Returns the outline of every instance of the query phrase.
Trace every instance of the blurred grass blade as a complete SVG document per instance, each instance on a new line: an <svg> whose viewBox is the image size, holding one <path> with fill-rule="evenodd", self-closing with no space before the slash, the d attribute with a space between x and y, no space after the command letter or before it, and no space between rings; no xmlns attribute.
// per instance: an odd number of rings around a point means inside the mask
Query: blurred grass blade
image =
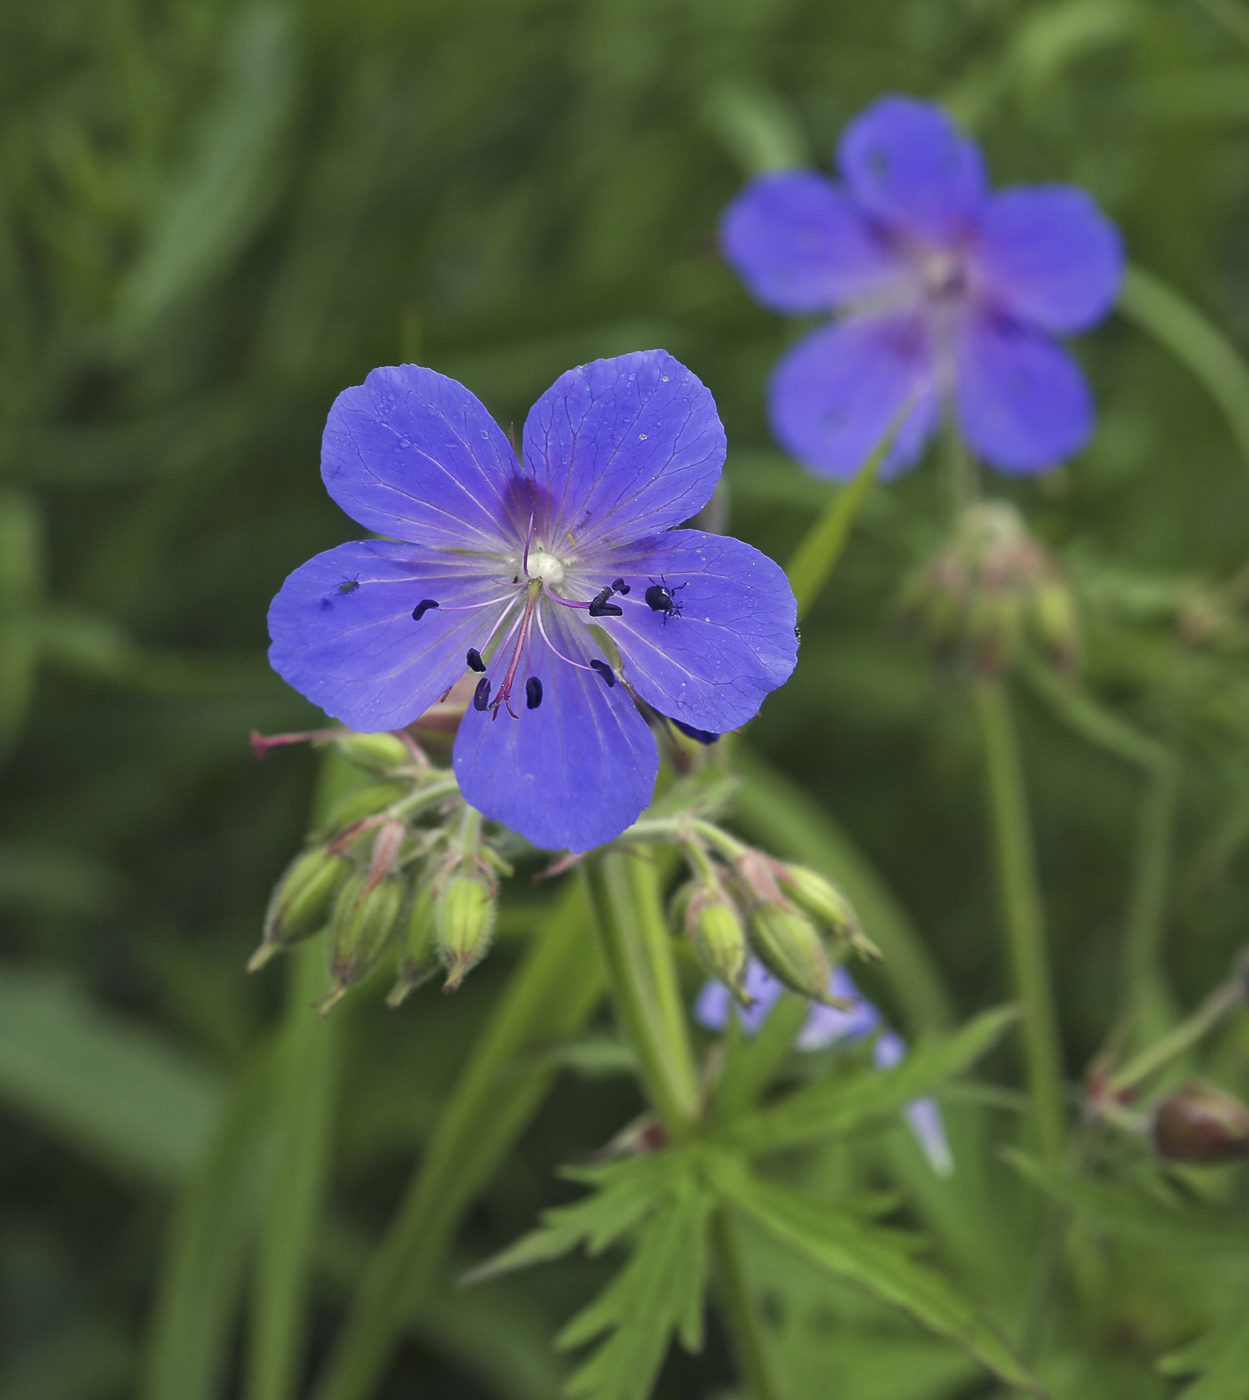
<svg viewBox="0 0 1249 1400"><path fill-rule="evenodd" d="M951 1028L956 1020L936 966L909 918L867 860L829 814L792 781L743 745L735 755L743 781L736 800L735 823L780 855L812 866L837 883L856 909L867 933L884 953L883 975L887 977L912 1031Z"/></svg>
<svg viewBox="0 0 1249 1400"><path fill-rule="evenodd" d="M726 82L712 88L702 102L703 123L716 136L748 177L775 170L793 169L808 164L805 138L795 114L789 104L763 88L735 82Z"/></svg>
<svg viewBox="0 0 1249 1400"><path fill-rule="evenodd" d="M247 1400L290 1400L301 1376L309 1285L322 1225L329 1176L343 1017L319 1019L311 1004L328 989L324 947L318 938L297 946L288 955L287 1008L276 1058L270 1126L272 1141L258 1231L246 1390Z"/></svg>
<svg viewBox="0 0 1249 1400"><path fill-rule="evenodd" d="M1137 267L1128 267L1118 304L1121 310L1186 364L1220 407L1246 461L1249 465L1249 367L1228 337L1178 293L1155 276Z"/></svg>
<svg viewBox="0 0 1249 1400"><path fill-rule="evenodd" d="M516 1065L517 1058L537 1047L578 1033L603 995L603 979L580 885L570 885L534 937L533 945L502 998L444 1106L428 1150L389 1229L373 1255L314 1395L316 1400L365 1400L373 1394L395 1341L438 1272L464 1210L495 1171L541 1102L556 1072L547 1064Z"/></svg>
<svg viewBox="0 0 1249 1400"><path fill-rule="evenodd" d="M290 19L283 5L259 2L243 10L236 22L226 59L224 76L215 106L205 121L187 167L170 191L155 221L149 243L126 285L119 326L123 338L135 337L183 295L200 287L233 257L264 220L282 189L282 152L294 98L294 63Z"/></svg>
<svg viewBox="0 0 1249 1400"><path fill-rule="evenodd" d="M1157 1369L1170 1376L1199 1373L1201 1378L1180 1393L1176 1400L1246 1400L1249 1395L1249 1310L1242 1302L1222 1325L1196 1342L1161 1359L1157 1364Z"/></svg>
<svg viewBox="0 0 1249 1400"><path fill-rule="evenodd" d="M0 491L0 764L5 760L23 725L33 689L38 656L38 638L34 620L42 583L41 519L35 501L24 492L10 489Z"/></svg>
<svg viewBox="0 0 1249 1400"><path fill-rule="evenodd" d="M816 600L843 551L852 525L911 406L909 401L890 425L879 443L850 481L830 498L823 511L797 548L786 569L797 603L797 613L800 620Z"/></svg>
<svg viewBox="0 0 1249 1400"><path fill-rule="evenodd" d="M261 1180L264 1115L271 1096L272 1056L268 1050L259 1052L240 1072L232 1096L204 1156L185 1188L171 1220L147 1346L140 1400L221 1400L243 1286L245 1256L255 1223Z"/></svg>
<svg viewBox="0 0 1249 1400"><path fill-rule="evenodd" d="M219 1110L222 1095L217 1079L150 1029L142 1028L92 1003L81 990L60 975L9 966L0 970L0 1095L12 1106L35 1117L93 1160L121 1174L166 1185L180 1182L199 1160Z"/></svg>

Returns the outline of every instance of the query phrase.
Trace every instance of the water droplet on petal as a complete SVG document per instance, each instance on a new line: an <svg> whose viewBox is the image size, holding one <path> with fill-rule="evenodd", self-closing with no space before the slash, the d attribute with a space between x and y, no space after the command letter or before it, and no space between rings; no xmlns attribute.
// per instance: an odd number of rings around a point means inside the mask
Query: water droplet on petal
<svg viewBox="0 0 1249 1400"><path fill-rule="evenodd" d="M646 440L648 435L642 432L639 436L639 440Z"/></svg>

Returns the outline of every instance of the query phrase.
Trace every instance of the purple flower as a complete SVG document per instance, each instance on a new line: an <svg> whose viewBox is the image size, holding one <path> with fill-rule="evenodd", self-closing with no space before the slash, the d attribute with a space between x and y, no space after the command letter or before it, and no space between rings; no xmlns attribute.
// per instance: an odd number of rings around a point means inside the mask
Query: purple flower
<svg viewBox="0 0 1249 1400"><path fill-rule="evenodd" d="M785 171L762 175L746 188L724 215L721 238L726 255L760 302L779 311L803 315L843 308L846 315L800 341L778 364L770 384L770 409L774 434L788 451L824 476L853 475L908 401L913 403L891 452L893 469L915 461L946 400L971 448L993 465L1015 474L1041 470L1080 449L1092 429L1092 405L1082 372L1052 335L1084 331L1105 316L1115 300L1124 262L1118 233L1084 191L1070 186L1022 186L989 193L978 148L936 107L909 97L883 97L847 127L839 144L840 185L814 172Z"/></svg>
<svg viewBox="0 0 1249 1400"><path fill-rule="evenodd" d="M381 368L337 397L323 437L322 476L333 499L359 523L388 538L345 544L319 555L290 575L270 607L271 664L288 682L342 723L365 733L409 724L468 671L478 676L474 699L459 729L452 759L464 798L541 847L581 851L614 839L650 800L658 764L656 743L632 695L683 725L715 735L742 725L789 675L796 661L795 600L780 567L737 539L676 527L706 504L720 475L726 442L713 400L699 380L663 350L593 362L565 373L534 406L524 426L522 462L478 399L455 381L416 365Z"/></svg>
<svg viewBox="0 0 1249 1400"><path fill-rule="evenodd" d="M851 1043L864 1038L882 1026L880 1013L873 1004L863 999L848 973L839 965L834 967L828 988L835 998L858 1001L849 1011L813 1004L793 1046L800 1051L822 1050L840 1041ZM721 1031L727 1027L730 1016L735 1010L745 1035L752 1036L760 1030L785 988L757 959L751 958L744 977L744 987L755 1003L749 1008L735 1007L727 987L715 980L705 983L694 1004L694 1019L709 1029ZM939 1108L934 1099L925 1097L909 1103L904 1112L915 1138L934 1171L943 1176L952 1173L953 1161ZM906 1044L896 1032L884 1027L872 1046L873 1064L880 1070L890 1069L906 1056Z"/></svg>

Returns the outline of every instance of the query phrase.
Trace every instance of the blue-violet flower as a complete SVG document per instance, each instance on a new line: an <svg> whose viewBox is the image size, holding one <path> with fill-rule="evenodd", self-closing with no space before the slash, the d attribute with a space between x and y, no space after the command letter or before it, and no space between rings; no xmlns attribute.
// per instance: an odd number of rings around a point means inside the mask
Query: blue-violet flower
<svg viewBox="0 0 1249 1400"><path fill-rule="evenodd" d="M454 742L453 765L465 800L542 847L583 851L612 839L633 822L650 799L658 767L657 745L632 696L707 737L741 726L789 675L796 661L795 602L784 573L769 558L739 540L677 527L708 502L720 474L726 439L710 393L694 374L658 349L602 360L566 372L534 405L524 427L521 459L478 399L460 384L424 367L379 367L334 402L323 437L322 476L332 498L361 525L387 537L345 544L318 555L288 577L269 610L270 663L295 688L352 729L371 733L406 726L469 671L477 675L476 691Z"/></svg>
<svg viewBox="0 0 1249 1400"><path fill-rule="evenodd" d="M799 341L774 370L769 397L773 432L784 447L818 473L838 478L853 474L910 402L887 465L894 470L915 461L946 402L971 447L988 462L1008 472L1029 474L1078 451L1092 430L1091 396L1079 367L1052 336L1086 330L1105 316L1115 300L1124 264L1119 235L1086 192L1064 185L1019 186L989 193L978 146L961 135L941 108L910 98L888 95L848 125L838 145L839 184L813 171L771 172L755 179L726 211L721 229L724 252L760 303L783 312L806 315L841 308L845 315Z"/></svg>
<svg viewBox="0 0 1249 1400"><path fill-rule="evenodd" d="M840 1042L854 1043L879 1030L872 1047L873 1064L880 1070L892 1068L906 1056L906 1042L893 1030L882 1026L881 1015L875 1006L863 998L844 967L836 965L828 989L836 999L856 1002L847 1011L823 1004L813 1004L793 1046L800 1051L819 1051ZM708 1029L722 1031L727 1027L731 1013L737 1015L745 1035L756 1035L785 989L757 959L749 960L742 984L754 1003L748 1008L734 1005L729 989L717 980L705 983L694 1004L694 1018ZM953 1171L953 1161L938 1103L929 1096L912 1101L904 1111L909 1126L932 1169L943 1177Z"/></svg>

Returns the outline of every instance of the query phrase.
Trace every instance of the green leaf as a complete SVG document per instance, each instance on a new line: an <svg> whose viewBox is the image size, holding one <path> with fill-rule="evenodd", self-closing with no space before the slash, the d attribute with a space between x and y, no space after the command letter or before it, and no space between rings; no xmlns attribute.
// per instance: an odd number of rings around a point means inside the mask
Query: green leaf
<svg viewBox="0 0 1249 1400"><path fill-rule="evenodd" d="M953 1340L1010 1386L1036 1394L1042 1393L1038 1384L976 1304L935 1271L908 1258L915 1242L898 1232L863 1223L862 1219L840 1208L806 1198L753 1176L739 1161L724 1154L708 1159L707 1168L714 1186L725 1201L802 1258L833 1277L858 1284L879 1299L905 1311L930 1330Z"/></svg>
<svg viewBox="0 0 1249 1400"><path fill-rule="evenodd" d="M541 1226L463 1277L462 1284L479 1282L513 1270L561 1257L583 1242L591 1254L597 1254L650 1214L665 1192L671 1191L689 1169L684 1157L675 1152L659 1152L597 1167L567 1169L564 1175L598 1188L595 1193L576 1203L543 1212Z"/></svg>
<svg viewBox="0 0 1249 1400"><path fill-rule="evenodd" d="M93 1003L79 987L55 973L9 966L0 968L0 1095L10 1104L40 1120L94 1160L122 1174L168 1184L182 1180L201 1157L222 1102L219 1078L161 1036Z"/></svg>
<svg viewBox="0 0 1249 1400"><path fill-rule="evenodd" d="M675 1331L688 1351L697 1350L702 1344L703 1295L707 1273L707 1231L712 1202L687 1173L645 1222L628 1263L596 1299L572 1319L555 1340L562 1350L583 1344L610 1330L611 1335L570 1379L565 1393L574 1400L646 1400Z"/></svg>
<svg viewBox="0 0 1249 1400"><path fill-rule="evenodd" d="M742 1112L752 1107L764 1088L793 1052L793 1043L810 1011L810 1004L801 996L786 991L781 996L754 1037L745 1035L735 1011L731 1016L725 1037L726 1049L724 1064L715 1092L711 1113L711 1123L734 1123Z"/></svg>
<svg viewBox="0 0 1249 1400"><path fill-rule="evenodd" d="M794 1092L777 1103L732 1124L728 1131L729 1140L749 1153L762 1153L809 1145L826 1138L850 1132L891 1117L915 1099L931 1092L947 1079L965 1070L990 1048L1019 1014L1013 1006L985 1012L956 1034L937 1043L917 1043L898 1066L883 1072L871 1068L832 1077Z"/></svg>
<svg viewBox="0 0 1249 1400"><path fill-rule="evenodd" d="M1157 1368L1170 1376L1202 1372L1200 1379L1180 1393L1176 1400L1249 1400L1249 1307L1241 1305L1220 1327L1181 1350L1162 1358Z"/></svg>
<svg viewBox="0 0 1249 1400"><path fill-rule="evenodd" d="M1166 1250L1240 1254L1249 1250L1249 1226L1233 1214L1201 1207L1171 1208L1124 1183L1113 1186L1091 1181L1078 1181L1016 1149L1007 1148L1001 1153L1021 1174L1051 1196L1087 1216L1100 1228Z"/></svg>

